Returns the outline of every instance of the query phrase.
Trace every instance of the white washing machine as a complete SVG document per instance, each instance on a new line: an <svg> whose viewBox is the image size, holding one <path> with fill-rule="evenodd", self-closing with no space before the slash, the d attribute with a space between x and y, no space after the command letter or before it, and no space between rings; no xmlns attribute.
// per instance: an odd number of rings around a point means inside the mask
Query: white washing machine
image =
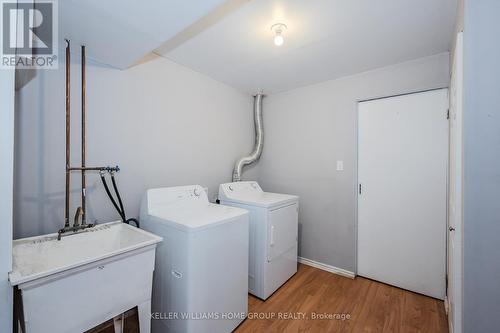
<svg viewBox="0 0 500 333"><path fill-rule="evenodd" d="M291 277L297 272L297 248L298 226L298 196L264 192L256 181L242 181L231 183L221 184L219 188L219 199L221 204L242 208L250 211L250 239L249 270L249 292L258 297L265 300Z"/></svg>
<svg viewBox="0 0 500 333"><path fill-rule="evenodd" d="M243 209L209 203L206 192L198 185L179 187L148 189L142 200L140 218L141 228L163 237L164 241L157 247L155 269L153 283L152 312L152 332L210 332L232 332L247 315L248 289L249 212Z"/></svg>

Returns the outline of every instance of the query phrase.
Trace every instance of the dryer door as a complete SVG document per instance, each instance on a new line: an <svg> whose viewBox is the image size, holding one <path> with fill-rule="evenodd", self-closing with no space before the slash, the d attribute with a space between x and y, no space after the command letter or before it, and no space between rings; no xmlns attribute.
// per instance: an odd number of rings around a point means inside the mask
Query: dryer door
<svg viewBox="0 0 500 333"><path fill-rule="evenodd" d="M267 253L269 262L286 252L297 244L298 224L298 207L297 203L293 203L293 204L273 210L268 212L268 249Z"/></svg>

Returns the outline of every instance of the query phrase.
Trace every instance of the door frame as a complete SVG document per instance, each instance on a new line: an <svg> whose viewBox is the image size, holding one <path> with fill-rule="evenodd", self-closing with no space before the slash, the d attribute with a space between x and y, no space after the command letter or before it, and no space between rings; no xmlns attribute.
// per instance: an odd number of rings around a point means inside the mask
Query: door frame
<svg viewBox="0 0 500 333"><path fill-rule="evenodd" d="M448 228L453 227L457 230L453 231L455 238L455 250L453 254L454 258L451 258L451 229L447 234L447 269L449 282L453 283L454 290L451 294L453 301L453 309L450 305L450 294L448 294L450 283L447 286L445 303L448 314L448 326L450 333L459 332L463 332L463 228L463 134L463 77L464 73L463 68L463 29L456 34L456 40L453 61L451 65L452 74L450 80L450 153L449 167L451 167L451 154L452 148L456 150L459 148L462 151L459 160L455 153L455 163L462 166L460 168L461 174L455 174L455 179L449 178L449 190L453 181L460 177L461 178L459 191L461 192L459 204L455 197L455 208L460 213L455 213L453 221L451 214L448 219ZM451 146L452 127L453 117L456 117L457 110L460 110L461 122L460 136L457 141L456 132L456 122L454 127L455 131L455 146ZM455 90L460 93L455 95L454 103L455 109L453 113L451 109L452 99L451 89L455 84ZM460 284L455 285L456 279L454 274L458 270L454 265L458 261L459 263L460 277ZM448 209L451 210L452 206L450 201L451 193L448 199ZM455 309L459 308L459 316L456 316ZM450 272L450 265L453 266ZM455 297L458 296L458 303ZM457 192L456 185L454 190Z"/></svg>
<svg viewBox="0 0 500 333"><path fill-rule="evenodd" d="M15 68L9 68L7 69L1 69L0 82L0 163L0 199L2 203L0 213L0 249L0 332L12 332L13 304L13 290L8 280L8 274L12 269L12 250L13 228L13 209L14 161L15 101Z"/></svg>
<svg viewBox="0 0 500 333"><path fill-rule="evenodd" d="M355 218L354 234L355 242L355 249L354 277L358 276L358 222L359 200L358 190L359 186L359 132L359 103L389 98L409 95L413 94L422 93L446 89L448 90L448 97L449 95L449 86L439 86L439 87L413 91L389 95L384 95L356 100L355 133L356 137L355 142L355 161L354 165L355 183L353 184L355 191L354 190L355 210L354 214ZM445 255L446 259L445 264L446 265L445 270L447 276L448 273L448 256L447 252L448 236L448 232L446 232L446 240ZM447 186L446 193L446 202L448 202L449 197L449 193L448 189L449 185L449 168L447 166L446 185ZM448 210L446 207L446 221L445 228L448 228L449 218ZM449 146L448 144L447 165L449 166Z"/></svg>

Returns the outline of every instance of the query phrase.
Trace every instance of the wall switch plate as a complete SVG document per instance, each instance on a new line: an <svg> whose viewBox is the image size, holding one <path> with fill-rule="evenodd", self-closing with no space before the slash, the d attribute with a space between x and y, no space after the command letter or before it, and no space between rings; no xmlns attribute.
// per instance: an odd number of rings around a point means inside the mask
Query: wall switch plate
<svg viewBox="0 0 500 333"><path fill-rule="evenodd" d="M339 171L343 171L344 169L343 161L339 160L341 161L337 161L336 166L336 170Z"/></svg>

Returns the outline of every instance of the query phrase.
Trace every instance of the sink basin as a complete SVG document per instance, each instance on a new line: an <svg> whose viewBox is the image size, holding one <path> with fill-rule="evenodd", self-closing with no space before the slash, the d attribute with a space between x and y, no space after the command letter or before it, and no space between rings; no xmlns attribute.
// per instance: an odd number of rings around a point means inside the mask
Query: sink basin
<svg viewBox="0 0 500 333"><path fill-rule="evenodd" d="M57 241L57 234L53 234L21 239L13 241L13 270L10 274L10 281L13 286L46 276L117 255L160 242L162 238L142 230L120 222L112 222L97 226L80 233L63 237L60 241Z"/></svg>
<svg viewBox="0 0 500 333"><path fill-rule="evenodd" d="M52 234L16 240L13 243L13 269L9 276L10 284L18 288L22 297L23 310L20 322L27 332L83 332L138 305L141 332L149 332L150 320L150 303L156 244L162 241L161 237L120 222L111 222L93 227L76 234L65 236L59 242L56 234Z"/></svg>

